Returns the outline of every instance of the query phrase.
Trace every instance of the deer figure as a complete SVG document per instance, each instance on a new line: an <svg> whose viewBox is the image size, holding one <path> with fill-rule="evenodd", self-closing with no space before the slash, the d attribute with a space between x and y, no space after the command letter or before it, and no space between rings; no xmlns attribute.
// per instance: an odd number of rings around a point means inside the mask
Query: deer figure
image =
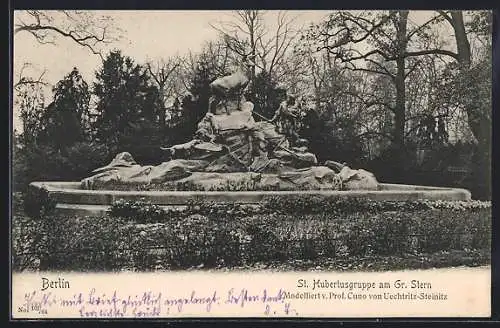
<svg viewBox="0 0 500 328"><path fill-rule="evenodd" d="M239 102L243 94L245 89L250 81L251 76L250 76L252 67L255 66L254 58L247 55L243 55L242 64L234 73L217 79L210 83L210 92L212 96L210 103L210 111L213 112L215 107L220 101L224 101L224 107L228 115L229 113L226 104L226 100L231 96L238 96L238 109L241 110L239 107Z"/></svg>

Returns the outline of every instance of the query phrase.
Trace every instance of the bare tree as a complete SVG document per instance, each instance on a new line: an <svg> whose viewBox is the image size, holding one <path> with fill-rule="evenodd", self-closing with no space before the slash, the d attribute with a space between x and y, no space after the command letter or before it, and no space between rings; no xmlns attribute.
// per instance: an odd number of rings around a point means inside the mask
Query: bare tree
<svg viewBox="0 0 500 328"><path fill-rule="evenodd" d="M200 53L190 52L181 59L181 66L179 70L179 77L183 84L186 90L190 90L190 84L191 79L195 74L197 68L200 62L205 63L213 72L217 76L223 76L229 73L229 69L231 65L237 65L239 62L239 58L235 57L231 50L224 41L219 40L217 41L209 41L204 44Z"/></svg>
<svg viewBox="0 0 500 328"><path fill-rule="evenodd" d="M286 55L299 31L293 27L295 19L283 11L278 12L277 17L276 26L274 29L266 25L265 18L267 14L265 11L255 10L241 10L233 13L232 18L227 21L221 21L216 25L211 26L220 33L229 49L240 55L249 54L256 59L256 67L264 71L273 76L280 66L284 64ZM255 67L251 74L253 82L255 76Z"/></svg>
<svg viewBox="0 0 500 328"><path fill-rule="evenodd" d="M13 86L14 90L19 91L22 86L25 85L39 84L47 87L48 83L44 80L44 76L47 70L43 70L40 74L39 72L37 79L29 76L33 74L27 74L26 75L25 70L29 68L32 68L33 65L30 63L23 63L22 67L20 68L18 76Z"/></svg>
<svg viewBox="0 0 500 328"><path fill-rule="evenodd" d="M333 14L325 25L313 34L320 38L318 49L325 49L338 60L345 63L354 70L360 70L388 76L393 82L396 90L395 104L392 110L395 115L394 141L396 145L404 143L406 115L406 82L408 77L421 63L422 56L440 56L445 63L457 62L465 81L473 81L471 66L472 62L470 44L466 30L462 11L439 11L423 23L411 25L408 16L408 11L401 10L375 14L367 13L340 12ZM462 102L467 112L471 129L477 140L485 140L489 135L489 126L491 122L488 118L488 111L480 109L476 100L478 90L469 82L467 90L472 95ZM438 32L432 30L438 26L443 27L442 22L448 22L454 32L456 51L450 50L440 43L441 38Z"/></svg>
<svg viewBox="0 0 500 328"><path fill-rule="evenodd" d="M165 60L159 60L154 63L150 62L146 63L146 68L149 74L158 87L160 99L162 106L160 113L160 122L163 126L165 123L165 104L168 97L172 96L175 92L175 87L174 74L175 70L179 68L181 64L180 59L176 57Z"/></svg>
<svg viewBox="0 0 500 328"><path fill-rule="evenodd" d="M22 124L21 142L25 145L31 144L36 141L38 135L42 128L40 123L45 110L45 88L47 85L43 78L43 73L36 79L24 76L22 72L18 84L17 82L14 88L14 104L18 110L18 114ZM22 71L29 65L25 64L21 70Z"/></svg>
<svg viewBox="0 0 500 328"><path fill-rule="evenodd" d="M114 26L112 19L106 15L99 15L91 11L76 11L60 10L54 11L32 10L16 12L14 27L14 35L24 32L32 35L36 41L42 44L55 44L58 37L67 38L88 49L94 54L99 55L103 60L103 46L117 40L121 30Z"/></svg>
<svg viewBox="0 0 500 328"><path fill-rule="evenodd" d="M431 28L445 19L440 14L432 15L426 22L419 24L414 24L408 19L409 10L400 10L379 13L357 12L357 13L341 11L331 15L327 23L314 34L319 37L319 50L326 49L335 59L345 63L348 68L358 71L363 71L387 77L395 87L395 97L394 104L386 107L394 113L394 126L393 141L396 147L404 145L407 118L406 117L406 90L408 78L421 64L422 56L431 55L450 57L457 59L458 55L447 49L439 46L435 35L431 33Z"/></svg>

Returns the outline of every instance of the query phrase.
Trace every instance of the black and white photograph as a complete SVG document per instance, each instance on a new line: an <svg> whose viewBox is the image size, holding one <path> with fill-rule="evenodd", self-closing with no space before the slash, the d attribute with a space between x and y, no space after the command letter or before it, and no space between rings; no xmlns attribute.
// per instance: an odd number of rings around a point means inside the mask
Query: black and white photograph
<svg viewBox="0 0 500 328"><path fill-rule="evenodd" d="M251 289L214 292L211 304L223 304L264 301L262 315L288 315L296 303L295 316L309 315L299 310L299 298L312 298L316 290L326 297L368 302L373 289L385 300L409 300L432 306L459 299L419 276L442 272L489 277L491 267L492 12L488 10L252 10L14 10L12 25L12 151L11 270L13 276L36 275L36 294L67 289L77 296L75 275L168 274L222 275L299 274L290 286L272 295L250 296ZM334 274L391 274L400 272L417 277L406 282L390 282L399 292L384 292L382 279L363 285L354 278L339 282ZM184 303L165 299L162 310L133 310L133 316L170 316L180 303L186 309L202 303L188 289ZM127 316L132 306L112 315L90 302L73 310L76 317ZM12 314L50 316L50 303L27 302L12 308ZM329 274L328 278L314 279L314 274ZM54 297L54 304L68 304Z"/></svg>

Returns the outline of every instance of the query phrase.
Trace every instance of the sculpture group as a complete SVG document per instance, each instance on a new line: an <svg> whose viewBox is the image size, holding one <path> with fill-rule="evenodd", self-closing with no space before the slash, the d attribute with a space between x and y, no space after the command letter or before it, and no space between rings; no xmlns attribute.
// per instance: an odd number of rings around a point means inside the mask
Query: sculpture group
<svg viewBox="0 0 500 328"><path fill-rule="evenodd" d="M211 96L207 112L198 124L194 138L186 143L160 148L165 153L166 161L156 166L142 166L135 162L131 154L126 152L118 154L109 165L93 171L94 175L81 181L83 189L111 188L116 185L144 186L153 185L167 188L177 185L189 185L198 190L223 190L225 185L239 185L244 189L265 190L340 190L359 189L376 190L379 184L373 174L364 170L353 170L346 165L329 160L319 166L316 156L307 149L307 141L298 135L294 126L297 118L292 109L294 98L290 97L280 105L272 119L258 121L254 120L253 103L245 99L244 92L250 81L248 73L253 65L253 58L244 57L240 68L230 75L216 79L210 85Z"/></svg>

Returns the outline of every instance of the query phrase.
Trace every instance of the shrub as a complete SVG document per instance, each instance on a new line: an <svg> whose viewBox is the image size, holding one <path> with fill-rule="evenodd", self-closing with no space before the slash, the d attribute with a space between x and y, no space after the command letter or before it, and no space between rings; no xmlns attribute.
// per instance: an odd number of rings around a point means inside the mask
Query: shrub
<svg viewBox="0 0 500 328"><path fill-rule="evenodd" d="M249 237L249 241L246 247L246 259L250 262L255 262L284 261L288 258L286 250L289 241L285 239L276 230L271 228L275 223L272 216L259 216L255 217L247 218L243 223L244 230Z"/></svg>
<svg viewBox="0 0 500 328"><path fill-rule="evenodd" d="M247 215L261 213L264 209L260 206L249 205L232 203L224 204L212 202L199 201L195 199L191 200L187 206L181 207L172 206L168 207L163 207L152 203L143 199L139 201L126 201L121 199L113 203L109 211L110 216L126 218L140 223L157 222L182 218L193 214L197 214L238 218Z"/></svg>
<svg viewBox="0 0 500 328"><path fill-rule="evenodd" d="M272 210L272 206L251 207L214 204L194 199L185 209L172 213L162 208L156 213L150 210L154 205L144 203L120 202L110 211L115 216L95 217L66 217L51 215L42 219L31 219L37 224L29 224L27 217L15 217L14 256L15 269L25 267L30 262L20 256L28 246L40 260L40 267L45 269L72 270L138 270L208 268L272 265L283 266L294 264L291 269L299 267L307 268L323 262L336 269L382 268L400 268L402 264L416 268L429 266L458 265L463 254L463 264L475 265L488 263L491 243L491 209L488 202L468 202L452 204L448 202L423 202L411 207L409 211L385 209L401 206L390 203L360 203L362 211L338 202L341 210L306 213ZM366 211L367 206L376 210L372 212Z"/></svg>
<svg viewBox="0 0 500 328"><path fill-rule="evenodd" d="M66 160L61 153L48 146L42 145L32 145L18 148L14 151L13 172L13 186L16 191L26 192L28 188L29 183L33 181L42 181L61 180L65 179L64 174L67 170L64 164Z"/></svg>
<svg viewBox="0 0 500 328"><path fill-rule="evenodd" d="M171 249L173 253L170 259L175 269L198 266L209 267L216 267L224 265L229 267L241 264L240 257L240 248L239 235L225 226L210 221L207 217L200 215L192 215L181 221L177 221L172 228L172 232L175 237L174 242Z"/></svg>
<svg viewBox="0 0 500 328"><path fill-rule="evenodd" d="M36 270L40 268L41 260L46 254L47 242L49 237L46 233L46 228L42 226L45 223L41 220L16 213L14 217L11 233L12 249L13 249L12 260L12 268L17 271L28 270Z"/></svg>
<svg viewBox="0 0 500 328"><path fill-rule="evenodd" d="M284 213L333 213L340 214L362 212L369 212L369 213L398 211L401 212L414 212L431 209L469 210L474 211L491 207L491 202L485 201L448 201L438 200L434 201L428 200L402 201L375 201L360 197L354 198L338 198L334 196L327 197L296 195L288 196L270 196L265 198L262 205L268 210Z"/></svg>
<svg viewBox="0 0 500 328"><path fill-rule="evenodd" d="M106 165L110 160L110 152L106 146L95 142L78 142L67 149L64 163L66 167L67 177L68 180L79 180L86 177L96 168Z"/></svg>
<svg viewBox="0 0 500 328"><path fill-rule="evenodd" d="M67 180L72 181L79 180L87 176L96 168L104 165L110 161L108 149L104 146L94 142L79 142L65 149L59 151L50 146L44 145L32 145L21 148L17 147L13 153L13 187L15 191L19 191L26 192L30 182L37 181L56 181Z"/></svg>
<svg viewBox="0 0 500 328"><path fill-rule="evenodd" d="M54 211L56 206L56 202L49 197L49 192L44 188L40 188L30 187L26 193L23 198L23 203L24 211L27 215L37 219L49 217Z"/></svg>
<svg viewBox="0 0 500 328"><path fill-rule="evenodd" d="M344 199L340 198L327 198L315 196L302 196L298 195L285 197L275 196L267 197L259 204L220 203L200 200L195 198L191 199L185 207L161 207L143 199L139 201L131 201L119 200L113 203L109 212L111 216L127 218L139 222L160 222L164 220L177 219L187 215L198 214L221 217L228 217L236 219L256 214L289 213L298 215L302 214L327 213L338 216L360 212L372 213L403 212L408 213L429 210L446 209L452 211L479 211L491 208L491 202L479 201L432 201L426 200L399 202L395 201L374 201L361 198Z"/></svg>
<svg viewBox="0 0 500 328"><path fill-rule="evenodd" d="M118 200L112 204L109 213L111 217L120 217L130 219L140 223L145 223L156 222L160 221L169 216L168 214L173 211L165 209L158 205L152 204L151 202L143 200L137 201L132 201Z"/></svg>

